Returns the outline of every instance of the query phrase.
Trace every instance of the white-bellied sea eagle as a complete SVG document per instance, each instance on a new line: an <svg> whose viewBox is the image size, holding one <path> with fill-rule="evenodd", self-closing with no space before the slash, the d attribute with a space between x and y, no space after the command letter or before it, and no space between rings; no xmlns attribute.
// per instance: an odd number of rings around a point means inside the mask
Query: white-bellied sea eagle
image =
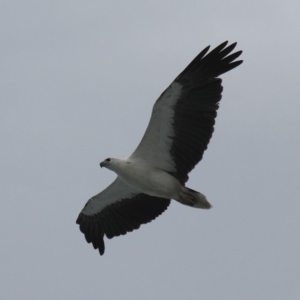
<svg viewBox="0 0 300 300"><path fill-rule="evenodd" d="M231 54L237 43L228 46L226 41L208 53L209 46L204 49L183 71L160 96L153 106L151 118L145 133L140 143L132 155L125 159L107 158L99 165L113 171L117 174L117 178L104 190L90 199L80 213L76 222L88 242L103 255L105 250L104 235L109 239L132 231L153 220L165 211L169 205L171 199L192 207L206 209L211 207L205 196L201 193L185 187L189 173L198 163L202 158L212 135L223 88L219 76L240 65L242 60L234 61L240 56L242 50Z"/></svg>

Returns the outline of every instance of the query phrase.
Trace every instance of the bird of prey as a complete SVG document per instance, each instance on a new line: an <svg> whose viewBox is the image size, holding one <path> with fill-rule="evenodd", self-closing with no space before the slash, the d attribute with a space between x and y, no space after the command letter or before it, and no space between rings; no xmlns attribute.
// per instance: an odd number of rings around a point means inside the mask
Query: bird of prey
<svg viewBox="0 0 300 300"><path fill-rule="evenodd" d="M105 250L104 237L111 238L125 234L139 228L141 225L152 221L167 209L172 199L191 207L209 209L211 205L203 194L185 186L189 174L202 158L212 135L223 88L219 76L240 65L242 60L235 61L243 51L232 52L237 43L227 46L227 41L221 44L209 53L209 46L199 53L195 58L166 89L154 104L151 117L145 133L140 143L132 155L125 159L114 158L110 157L101 162L100 166L115 172L118 176L108 187L88 201L80 213L76 222L88 242L103 255Z"/></svg>

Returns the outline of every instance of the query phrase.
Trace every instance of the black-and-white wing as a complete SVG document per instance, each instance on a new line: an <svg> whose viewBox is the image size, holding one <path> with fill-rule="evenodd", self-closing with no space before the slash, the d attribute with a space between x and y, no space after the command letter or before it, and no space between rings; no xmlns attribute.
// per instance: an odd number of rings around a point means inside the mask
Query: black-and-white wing
<svg viewBox="0 0 300 300"><path fill-rule="evenodd" d="M162 94L158 99L154 105L151 118L149 124L142 140L137 148L131 156L134 159L146 160L147 163L173 174L182 184L186 182L188 178L188 174L202 158L214 130L215 119L217 114L218 103L221 99L222 88L221 81L218 76L240 65L242 61L234 61L243 51L239 51L231 54L237 43L232 44L227 47L227 42L224 42L209 53L207 54L209 47L205 48L184 70Z"/></svg>
<svg viewBox="0 0 300 300"><path fill-rule="evenodd" d="M103 255L105 250L104 235L109 238L125 234L139 228L141 224L148 223L164 212L170 204L170 200L162 198L149 196L150 195L143 194L125 184L122 180L117 177L115 181L104 190L90 199L80 213L76 222L80 226L80 230L83 232L88 243L92 243L95 249L99 249L99 253Z"/></svg>

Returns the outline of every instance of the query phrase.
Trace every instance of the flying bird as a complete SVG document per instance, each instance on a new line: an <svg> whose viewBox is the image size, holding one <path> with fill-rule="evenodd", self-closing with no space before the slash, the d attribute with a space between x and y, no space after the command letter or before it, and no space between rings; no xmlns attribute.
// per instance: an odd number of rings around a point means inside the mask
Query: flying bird
<svg viewBox="0 0 300 300"><path fill-rule="evenodd" d="M234 61L241 55L242 51L232 52L237 43L227 46L227 41L221 44L209 53L209 46L199 53L196 57L169 86L161 95L154 104L150 121L141 142L131 156L125 159L113 158L108 158L101 162L100 166L115 172L118 176L108 187L88 201L80 213L76 221L85 237L87 242L92 244L94 248L99 250L100 256L105 253L104 235L109 239L138 229L141 225L152 221L167 209L172 199L191 207L209 209L211 205L204 194L193 190L185 186L189 174L202 158L212 135L223 88L219 76L242 64L242 60Z"/></svg>

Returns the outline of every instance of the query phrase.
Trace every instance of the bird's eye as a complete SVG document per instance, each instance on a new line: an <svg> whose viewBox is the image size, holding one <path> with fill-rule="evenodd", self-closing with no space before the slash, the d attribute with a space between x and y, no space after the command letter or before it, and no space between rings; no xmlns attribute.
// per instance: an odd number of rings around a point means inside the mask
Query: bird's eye
<svg viewBox="0 0 300 300"><path fill-rule="evenodd" d="M110 160L112 159L108 158L104 161L110 162Z"/></svg>

